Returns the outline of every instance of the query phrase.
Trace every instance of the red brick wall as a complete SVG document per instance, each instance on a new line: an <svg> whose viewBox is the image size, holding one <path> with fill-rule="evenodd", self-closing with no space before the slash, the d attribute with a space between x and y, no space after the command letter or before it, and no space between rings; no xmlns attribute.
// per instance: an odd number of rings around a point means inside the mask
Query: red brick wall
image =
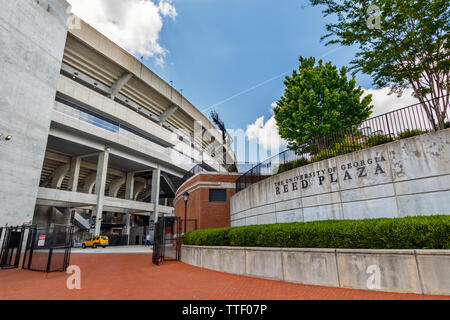
<svg viewBox="0 0 450 320"><path fill-rule="evenodd" d="M215 182L234 183L239 176L236 174L198 174L182 186L177 192L175 203L175 215L179 216L184 220L185 212L185 203L182 195L187 189L189 193L189 198L187 208L187 219L197 219L197 229L204 229L226 227L230 226L230 199L235 193L235 187L227 188L220 186L214 186L196 185L197 183L208 182ZM209 202L209 192L210 188L215 188L226 189L227 193L227 202ZM187 231L191 231L194 227L193 222L188 222ZM195 190L190 191L191 187ZM183 231L184 233L184 224Z"/></svg>

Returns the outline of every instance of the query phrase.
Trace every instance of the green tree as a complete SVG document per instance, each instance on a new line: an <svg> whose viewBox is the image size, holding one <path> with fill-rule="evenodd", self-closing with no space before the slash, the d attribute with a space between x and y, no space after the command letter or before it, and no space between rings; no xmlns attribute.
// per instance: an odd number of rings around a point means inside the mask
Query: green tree
<svg viewBox="0 0 450 320"><path fill-rule="evenodd" d="M346 46L355 45L359 46L359 50L351 64L354 72L361 71L372 76L377 87L391 86L391 92L400 96L405 88L410 87L414 90L414 96L418 99L435 128L444 128L446 115L448 111L450 102L448 92L449 86L450 52L449 30L450 26L450 0L309 0L314 5L325 5L324 16L337 15L337 22L327 24L326 28L327 32L321 39L328 39L327 44L339 43Z"/></svg>
<svg viewBox="0 0 450 320"><path fill-rule="evenodd" d="M340 70L329 62L323 64L321 59L316 66L315 57L308 58L300 57L300 64L298 72L294 70L292 76L288 76L284 82L286 87L284 95L277 103L274 112L279 131L281 137L288 141L288 147L297 152L313 152L311 142L314 138L334 132L346 127L360 124L371 115L371 104L372 96L368 95L362 99L363 91L360 87L356 88L354 76L350 81L347 77L347 70L344 66ZM315 148L319 147L315 141Z"/></svg>

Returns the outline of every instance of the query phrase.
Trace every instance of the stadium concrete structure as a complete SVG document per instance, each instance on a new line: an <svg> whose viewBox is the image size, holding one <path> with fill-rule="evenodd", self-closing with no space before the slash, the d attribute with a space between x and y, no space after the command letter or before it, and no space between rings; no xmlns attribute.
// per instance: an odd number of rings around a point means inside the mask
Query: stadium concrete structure
<svg viewBox="0 0 450 320"><path fill-rule="evenodd" d="M69 6L65 0L27 1L0 0L0 78L0 226L28 223L44 226L67 223L73 214L80 230L95 227L92 232L123 234L129 235L133 242L139 243L149 221L165 214L174 215L173 201L177 186L183 182L183 178L194 166L199 165L210 172L228 172L236 170L236 159L231 147L231 139L222 135L207 118L177 91L146 67L137 59L86 23L69 14Z"/></svg>

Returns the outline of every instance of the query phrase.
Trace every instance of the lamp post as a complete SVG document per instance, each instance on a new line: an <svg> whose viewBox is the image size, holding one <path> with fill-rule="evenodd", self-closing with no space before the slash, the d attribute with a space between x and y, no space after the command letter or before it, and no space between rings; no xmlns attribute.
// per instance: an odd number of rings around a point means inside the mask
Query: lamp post
<svg viewBox="0 0 450 320"><path fill-rule="evenodd" d="M185 212L184 229L184 233L186 233L187 216L187 204L189 196L189 194L186 190L183 195L185 203Z"/></svg>

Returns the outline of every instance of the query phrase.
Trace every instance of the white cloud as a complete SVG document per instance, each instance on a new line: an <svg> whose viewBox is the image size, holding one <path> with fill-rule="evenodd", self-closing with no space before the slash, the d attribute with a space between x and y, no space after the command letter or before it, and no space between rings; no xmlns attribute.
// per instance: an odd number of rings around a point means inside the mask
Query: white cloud
<svg viewBox="0 0 450 320"><path fill-rule="evenodd" d="M153 57L158 64L163 64L168 51L159 44L159 36L162 29L165 17L175 19L177 15L177 11L170 0L161 0L157 3L153 0L68 0L72 6L72 12L84 20L112 40L136 56Z"/></svg>
<svg viewBox="0 0 450 320"><path fill-rule="evenodd" d="M278 129L274 115L272 115L266 122L264 116L257 118L255 122L251 124L247 125L246 134L249 140L250 145L253 143L259 143L259 148L260 160L262 161L269 157L277 154L285 149L287 142L279 136ZM275 102L271 104L271 113L273 114L273 109L276 105Z"/></svg>
<svg viewBox="0 0 450 320"><path fill-rule="evenodd" d="M395 93L389 96L390 88L386 87L379 89L364 89L365 91L364 97L368 94L372 94L372 102L371 104L375 107L371 110L373 111L371 117L377 116L391 111L414 104L419 103L418 99L417 99L412 96L413 90L411 89L405 89L401 97L397 97Z"/></svg>
<svg viewBox="0 0 450 320"><path fill-rule="evenodd" d="M176 10L171 3L172 2L164 1L160 1L158 7L160 12L163 16L167 16L173 19L175 19L177 15L177 11Z"/></svg>

